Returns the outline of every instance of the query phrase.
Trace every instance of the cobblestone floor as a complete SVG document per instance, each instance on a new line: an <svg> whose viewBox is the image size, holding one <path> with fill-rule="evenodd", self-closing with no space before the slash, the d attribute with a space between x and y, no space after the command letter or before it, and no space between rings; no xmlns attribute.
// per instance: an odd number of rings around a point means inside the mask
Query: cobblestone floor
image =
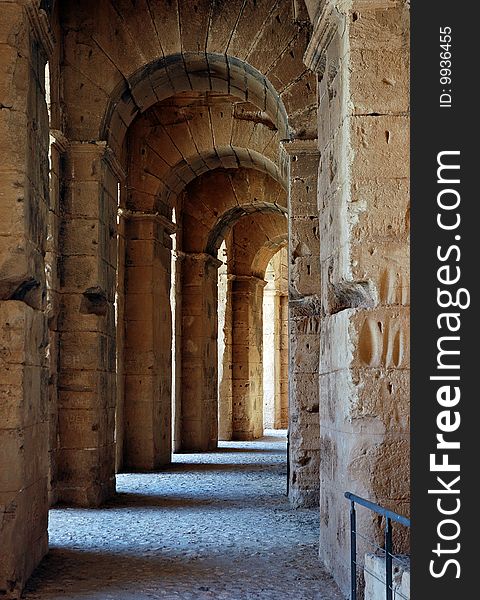
<svg viewBox="0 0 480 600"><path fill-rule="evenodd" d="M205 600L210 599L343 600L334 584L322 568L317 558L318 514L316 510L290 510L285 494L286 477L285 440L276 433L256 442L223 442L217 453L175 455L175 462L168 471L160 473L118 475L117 484L119 495L102 509L53 509L50 514L50 553L30 581L26 595L27 600L138 600L152 598Z"/></svg>

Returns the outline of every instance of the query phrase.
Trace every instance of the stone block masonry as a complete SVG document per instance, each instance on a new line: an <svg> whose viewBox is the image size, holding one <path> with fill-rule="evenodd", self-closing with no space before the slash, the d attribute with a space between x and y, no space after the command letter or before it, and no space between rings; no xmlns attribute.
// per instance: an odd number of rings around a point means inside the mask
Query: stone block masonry
<svg viewBox="0 0 480 600"><path fill-rule="evenodd" d="M45 66L52 40L37 35L41 28L39 12L21 2L0 2L0 70L3 74L0 85L0 373L0 595L18 599L27 579L47 550L48 480L48 449L49 427L48 400L48 374L46 366L47 330L44 308L46 296L44 258L46 248L47 214L49 203L48 176L48 117L45 99Z"/></svg>

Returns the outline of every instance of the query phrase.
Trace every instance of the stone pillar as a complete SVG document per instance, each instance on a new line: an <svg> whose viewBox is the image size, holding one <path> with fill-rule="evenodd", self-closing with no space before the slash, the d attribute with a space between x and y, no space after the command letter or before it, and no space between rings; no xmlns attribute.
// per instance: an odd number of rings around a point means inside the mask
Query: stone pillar
<svg viewBox="0 0 480 600"><path fill-rule="evenodd" d="M172 418L173 422L172 433L172 449L174 453L178 452L181 447L181 359L182 350L181 337L182 332L181 315L182 298L181 293L181 276L182 254L177 251L180 234L179 228L176 233L172 238L173 247L171 265L172 278L171 279L171 292L170 297L172 309L172 401Z"/></svg>
<svg viewBox="0 0 480 600"><path fill-rule="evenodd" d="M324 2L318 14L305 62L318 76L320 166L318 202L321 245L322 309L320 369L321 453L320 556L346 594L349 586L349 516L342 499L344 492L348 490L408 516L409 506L409 358L408 350L409 260L408 228L409 224L409 135L409 79L409 2L354 1L341 7L334 1ZM378 520L367 512L358 513L358 525L365 535L382 543ZM361 557L369 550L360 539L357 551Z"/></svg>
<svg viewBox="0 0 480 600"><path fill-rule="evenodd" d="M219 275L219 299L222 295L224 299L223 316L222 320L219 313L219 321L222 325L218 332L219 342L219 350L223 350L223 354L219 352L219 386L218 395L219 417L219 423L218 440L232 440L232 282L228 275L228 269L226 261L222 266Z"/></svg>
<svg viewBox="0 0 480 600"><path fill-rule="evenodd" d="M288 339L288 295L281 294L278 296L279 308L279 341L278 339L279 349L278 351L279 355L279 410L277 427L283 429L288 428L289 419L288 406L288 387L289 375L288 370L289 366Z"/></svg>
<svg viewBox="0 0 480 600"><path fill-rule="evenodd" d="M262 352L263 358L263 394L264 398L263 407L263 422L264 428L269 429L275 428L278 422L279 404L279 391L280 383L278 369L279 360L278 349L278 293L275 287L274 275L273 270L267 270L266 276L267 284L264 289L263 298L263 348Z"/></svg>
<svg viewBox="0 0 480 600"><path fill-rule="evenodd" d="M60 303L60 276L59 272L60 256L60 250L59 243L61 214L60 213L60 184L62 173L61 167L62 158L69 143L59 131L52 131L51 135L50 156L50 198L48 218L48 231L45 260L46 283L47 287L46 310L48 329L48 335L47 361L49 373L49 504L54 505L57 501L58 401L58 377L59 339L58 322Z"/></svg>
<svg viewBox="0 0 480 600"><path fill-rule="evenodd" d="M294 140L283 145L289 157L289 327L289 374L289 450L290 470L289 497L294 507L319 505L319 492L320 433L318 376L320 343L320 317L318 300L320 292L320 250L317 199L317 181L319 154L316 140Z"/></svg>
<svg viewBox="0 0 480 600"><path fill-rule="evenodd" d="M232 417L232 440L252 440L263 436L263 358L262 354L263 342L263 289L267 283L263 280L253 276L232 275Z"/></svg>
<svg viewBox="0 0 480 600"><path fill-rule="evenodd" d="M172 446L172 325L170 301L171 269L171 251L172 241L170 236L175 230L175 225L162 216L129 211L126 216L126 268L125 291L126 295L124 369L125 377L124 424L124 469L153 470L170 462Z"/></svg>
<svg viewBox="0 0 480 600"><path fill-rule="evenodd" d="M98 506L113 493L115 488L115 449L114 444L116 385L115 294L117 250L117 206L118 184L121 172L104 142L70 142L66 153L61 242L62 260L60 278L61 282L60 339L58 488L59 501L86 506Z"/></svg>
<svg viewBox="0 0 480 600"><path fill-rule="evenodd" d="M49 201L48 170L48 117L45 99L45 63L52 50L46 17L30 3L0 0L0 71L2 75L0 86L0 390L0 597L5 598L19 598L24 584L47 550L48 499L47 494L48 464L48 372L46 365L47 328L44 310L46 293L44 258L46 248L47 216Z"/></svg>
<svg viewBox="0 0 480 600"><path fill-rule="evenodd" d="M182 268L182 287L181 384L181 402L182 420L181 451L208 451L216 449L218 432L218 379L217 368L217 270L221 263L218 259L208 254L200 253L183 253Z"/></svg>
<svg viewBox="0 0 480 600"><path fill-rule="evenodd" d="M123 471L125 421L124 417L125 399L125 373L124 369L125 357L125 331L126 327L125 306L125 301L126 293L125 289L126 271L126 219L122 209L125 205L126 185L120 185L120 193L118 214L117 241L117 264L116 287L116 352L117 356L116 375L116 397L115 420L115 469L116 473Z"/></svg>

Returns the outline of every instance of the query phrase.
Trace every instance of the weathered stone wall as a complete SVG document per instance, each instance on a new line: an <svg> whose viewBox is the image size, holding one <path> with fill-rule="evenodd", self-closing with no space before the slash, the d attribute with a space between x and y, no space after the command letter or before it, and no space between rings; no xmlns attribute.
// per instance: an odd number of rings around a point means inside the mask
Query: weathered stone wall
<svg viewBox="0 0 480 600"><path fill-rule="evenodd" d="M364 575L365 583L364 600L384 600L385 596L385 557L374 554L367 554L365 557ZM410 562L407 556L395 556L393 559L392 581L393 593L392 600L410 600Z"/></svg>
<svg viewBox="0 0 480 600"><path fill-rule="evenodd" d="M320 163L318 187L322 309L320 363L321 485L320 555L344 590L348 590L348 508L341 497L347 489L407 515L409 506L408 397L408 116L408 6L403 2L367 2L346 2L340 9L335 2L321 2L306 61L318 74ZM359 525L367 535L375 535L374 516L364 516Z"/></svg>
<svg viewBox="0 0 480 600"><path fill-rule="evenodd" d="M320 451L318 374L321 330L320 326L319 295L320 285L320 241L317 204L317 172L319 157L316 140L293 140L283 145L289 159L289 338L289 452L290 468L289 497L294 506L317 506L319 499L319 473Z"/></svg>
<svg viewBox="0 0 480 600"><path fill-rule="evenodd" d="M52 47L45 22L33 2L0 2L0 140L0 446L0 595L9 598L19 598L24 583L47 550L49 412L46 349L48 341L45 313L46 287L44 262L49 201L48 166L48 116L45 98L45 64Z"/></svg>

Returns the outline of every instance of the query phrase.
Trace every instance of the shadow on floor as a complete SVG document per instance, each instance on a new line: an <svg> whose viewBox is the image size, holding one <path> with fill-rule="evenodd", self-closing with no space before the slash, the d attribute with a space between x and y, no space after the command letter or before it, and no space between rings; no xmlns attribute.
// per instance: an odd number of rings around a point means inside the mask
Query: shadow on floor
<svg viewBox="0 0 480 600"><path fill-rule="evenodd" d="M281 469L283 464L276 462L263 462L258 464L246 463L218 463L214 462L206 463L183 462L177 461L165 466L161 470L155 471L122 471L120 475L140 474L145 473L162 475L167 474L171 475L176 473L183 474L194 472L229 473L235 474L239 472L262 472L276 467Z"/></svg>
<svg viewBox="0 0 480 600"><path fill-rule="evenodd" d="M29 581L24 593L29 594L47 588L58 593L63 591L62 582L70 586L74 583L77 593L82 593L117 587L128 588L135 584L138 592L142 592L141 586L148 588L149 584L161 583L168 586L170 582L186 581L190 580L197 585L201 583L206 571L213 568L212 559L208 557L200 562L193 560L186 555L176 556L160 546L152 555L135 556L124 550L114 553L105 550L97 551L66 548L52 548Z"/></svg>
<svg viewBox="0 0 480 600"><path fill-rule="evenodd" d="M220 446L215 452L215 454L231 453L234 454L242 453L251 454L261 454L282 455L286 455L286 447L280 449L276 447L272 448L250 448L230 447L226 447ZM182 455L182 452L177 453Z"/></svg>
<svg viewBox="0 0 480 600"><path fill-rule="evenodd" d="M177 510L180 509L207 509L223 510L234 509L238 510L238 499L232 498L231 500L223 498L202 497L174 496L160 496L152 494L144 494L132 492L121 492L116 495L114 499L102 507L103 509L114 508L130 508L134 507L143 508L156 508ZM242 497L242 503L245 508L251 507L255 508L262 499L258 494L249 498L245 496ZM269 493L265 493L264 497L269 497Z"/></svg>

